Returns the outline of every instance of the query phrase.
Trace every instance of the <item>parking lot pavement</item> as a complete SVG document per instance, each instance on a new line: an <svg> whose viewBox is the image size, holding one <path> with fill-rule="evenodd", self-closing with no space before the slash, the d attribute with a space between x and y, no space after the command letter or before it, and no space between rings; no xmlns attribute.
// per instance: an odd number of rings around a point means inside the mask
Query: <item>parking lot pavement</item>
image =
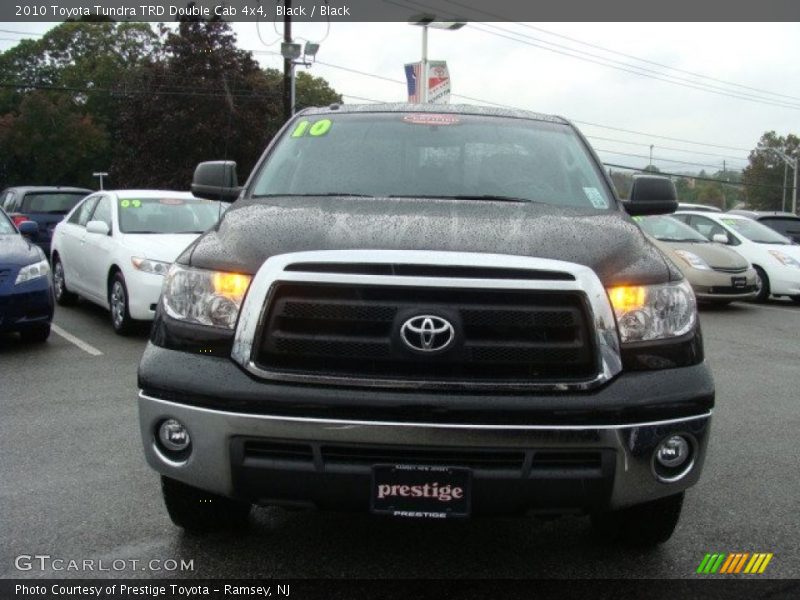
<svg viewBox="0 0 800 600"><path fill-rule="evenodd" d="M602 546L590 540L586 518L572 517L553 521L494 519L447 523L380 520L364 515L325 514L268 509L256 510L247 533L221 533L206 537L186 536L170 524L161 502L157 476L146 467L141 451L136 410L136 367L147 337L146 330L130 338L119 338L111 330L106 313L85 303L57 311L55 322L68 337L54 334L45 346L24 345L12 336L0 338L0 415L0 574L4 577L75 577L123 575L143 577L564 577L692 577L705 552L771 552L775 555L765 575L776 577L800 577L800 521L797 517L798 478L797 433L800 429L799 305L775 301L763 306L741 304L701 312L707 355L716 379L717 399L709 454L701 482L688 493L680 526L669 543L652 552ZM101 560L111 571L86 572L43 570L17 571L15 557L36 554L68 560ZM193 561L191 571L154 570L163 563L145 564L152 559ZM75 339L100 353L87 352Z"/></svg>

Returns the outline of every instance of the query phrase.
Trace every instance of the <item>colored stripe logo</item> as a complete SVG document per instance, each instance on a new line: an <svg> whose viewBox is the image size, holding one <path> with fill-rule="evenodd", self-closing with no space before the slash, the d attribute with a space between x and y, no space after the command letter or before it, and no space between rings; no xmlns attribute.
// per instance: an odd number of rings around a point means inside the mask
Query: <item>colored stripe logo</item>
<svg viewBox="0 0 800 600"><path fill-rule="evenodd" d="M706 553L703 559L697 568L696 573L701 574L759 574L763 573L774 555L773 553Z"/></svg>

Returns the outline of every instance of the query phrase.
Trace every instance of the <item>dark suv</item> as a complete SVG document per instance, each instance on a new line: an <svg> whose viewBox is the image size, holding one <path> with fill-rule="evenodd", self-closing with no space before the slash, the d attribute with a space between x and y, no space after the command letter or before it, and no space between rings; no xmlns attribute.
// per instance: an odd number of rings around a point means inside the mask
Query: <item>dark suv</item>
<svg viewBox="0 0 800 600"><path fill-rule="evenodd" d="M38 232L31 236L31 240L43 250L49 260L51 240L54 228L78 202L93 191L82 188L42 186L19 186L6 188L0 196L0 205L17 226L23 221L34 221L38 226Z"/></svg>
<svg viewBox="0 0 800 600"><path fill-rule="evenodd" d="M236 187L235 163L203 163L197 167L192 192L201 197L236 200L218 224L189 247L169 270L151 336L139 368L140 425L147 460L162 476L163 499L174 523L190 530L245 521L252 504L368 511L402 517L455 518L493 514L588 513L601 533L648 545L666 541L678 522L684 491L698 480L705 457L715 388L704 357L694 295L678 269L652 245L628 215L665 213L676 209L674 185L662 177L638 177L624 207L596 155L576 128L562 118L470 106L333 106L300 112L274 138L243 188Z"/></svg>

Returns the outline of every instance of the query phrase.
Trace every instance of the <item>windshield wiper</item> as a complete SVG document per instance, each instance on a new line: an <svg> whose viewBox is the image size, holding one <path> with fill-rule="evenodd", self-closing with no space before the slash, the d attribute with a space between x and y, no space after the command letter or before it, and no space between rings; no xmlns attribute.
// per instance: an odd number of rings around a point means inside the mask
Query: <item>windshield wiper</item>
<svg viewBox="0 0 800 600"><path fill-rule="evenodd" d="M463 200L479 200L504 202L525 203L546 204L544 202L512 196L492 195L485 195L390 195L386 197L393 198L428 199Z"/></svg>
<svg viewBox="0 0 800 600"><path fill-rule="evenodd" d="M301 193L265 194L253 195L249 198L256 199L264 198L287 197L362 197L366 198L377 197L373 195L355 193L339 192L329 192L325 193Z"/></svg>

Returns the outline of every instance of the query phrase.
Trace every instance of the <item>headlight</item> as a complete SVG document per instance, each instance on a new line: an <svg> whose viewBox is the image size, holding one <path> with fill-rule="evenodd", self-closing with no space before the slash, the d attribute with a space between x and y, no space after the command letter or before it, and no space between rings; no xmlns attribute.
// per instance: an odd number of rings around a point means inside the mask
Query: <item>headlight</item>
<svg viewBox="0 0 800 600"><path fill-rule="evenodd" d="M697 255L689 251L677 249L673 251L690 266L699 270L711 270L711 269L707 262Z"/></svg>
<svg viewBox="0 0 800 600"><path fill-rule="evenodd" d="M685 280L680 282L646 286L622 286L608 289L608 295L615 312L621 341L626 342L646 341L681 336L691 331L697 320L696 300L690 285Z"/></svg>
<svg viewBox="0 0 800 600"><path fill-rule="evenodd" d="M49 265L46 259L45 259L38 262L22 267L19 272L15 281L15 285L17 285L38 278L47 276L50 271Z"/></svg>
<svg viewBox="0 0 800 600"><path fill-rule="evenodd" d="M793 267L800 268L800 264L797 260L790 256L780 251L776 250L769 250L769 253L777 260L785 266L789 266Z"/></svg>
<svg viewBox="0 0 800 600"><path fill-rule="evenodd" d="M167 262L154 260L140 257L132 257L131 260L133 267L138 270L149 273L160 275L166 275L171 264Z"/></svg>
<svg viewBox="0 0 800 600"><path fill-rule="evenodd" d="M234 328L243 299L251 280L249 275L227 272L219 272L190 268L175 264L169 269L165 278L162 296L163 305L169 317L188 322L230 329Z"/></svg>

